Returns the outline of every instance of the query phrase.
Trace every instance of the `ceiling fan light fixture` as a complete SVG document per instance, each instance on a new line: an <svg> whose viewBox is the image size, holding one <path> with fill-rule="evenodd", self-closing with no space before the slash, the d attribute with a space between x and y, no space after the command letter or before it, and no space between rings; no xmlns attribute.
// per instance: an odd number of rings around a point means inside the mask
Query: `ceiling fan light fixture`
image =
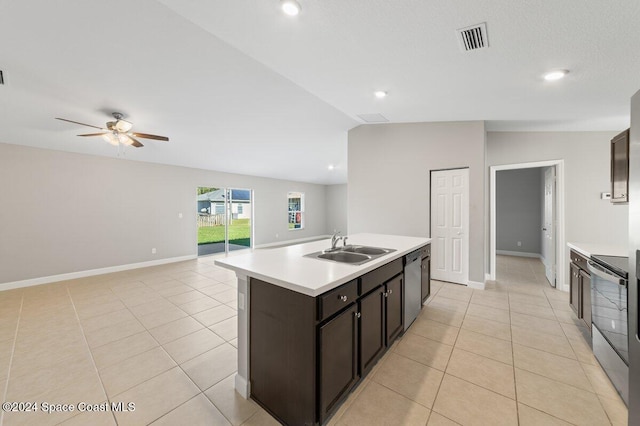
<svg viewBox="0 0 640 426"><path fill-rule="evenodd" d="M133 124L132 123L121 119L116 121L115 126L114 126L117 131L122 132L126 132L130 131L133 126Z"/></svg>
<svg viewBox="0 0 640 426"><path fill-rule="evenodd" d="M103 140L104 140L112 145L117 146L118 146L119 142L119 140L117 136L113 133L107 133L102 135Z"/></svg>
<svg viewBox="0 0 640 426"><path fill-rule="evenodd" d="M374 92L375 97L379 99L382 99L386 97L388 93L385 91L380 91L382 90Z"/></svg>
<svg viewBox="0 0 640 426"><path fill-rule="evenodd" d="M281 0L281 7L284 13L290 16L297 16L300 12L301 8L299 3L295 0Z"/></svg>

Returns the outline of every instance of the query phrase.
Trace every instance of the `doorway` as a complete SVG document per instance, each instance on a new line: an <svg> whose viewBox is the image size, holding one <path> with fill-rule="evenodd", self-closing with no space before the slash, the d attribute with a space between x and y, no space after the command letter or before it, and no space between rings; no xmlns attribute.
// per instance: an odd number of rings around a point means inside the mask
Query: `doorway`
<svg viewBox="0 0 640 426"><path fill-rule="evenodd" d="M252 220L253 214L253 197L252 190L248 189L205 187L197 187L197 228L198 256L222 253L228 254L233 251L248 249L252 248L253 234Z"/></svg>
<svg viewBox="0 0 640 426"><path fill-rule="evenodd" d="M564 244L564 160L551 160L539 162L494 166L490 166L490 224L489 235L490 239L489 258L489 280L496 280L496 254L514 254L522 256L521 251L535 254L534 250L530 251L515 249L500 250L498 246L498 197L497 190L498 172L505 171L515 171L525 169L538 169L540 178L540 220L533 225L536 230L539 245L538 254L544 265L544 275L551 286L560 288L566 291L568 286L560 285L564 279L565 268L564 263L565 255ZM525 243L519 238L508 238L509 243Z"/></svg>
<svg viewBox="0 0 640 426"><path fill-rule="evenodd" d="M431 279L467 285L469 273L469 168L431 171L431 226L432 250Z"/></svg>

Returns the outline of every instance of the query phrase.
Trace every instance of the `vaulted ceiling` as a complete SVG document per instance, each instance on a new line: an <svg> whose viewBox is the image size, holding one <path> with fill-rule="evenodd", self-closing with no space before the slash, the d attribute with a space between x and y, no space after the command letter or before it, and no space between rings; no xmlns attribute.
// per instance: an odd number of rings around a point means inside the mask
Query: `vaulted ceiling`
<svg viewBox="0 0 640 426"><path fill-rule="evenodd" d="M278 0L171 0L101 1L93 0L35 1L0 0L0 66L6 83L0 87L0 142L116 157L117 149L98 138L80 138L74 135L92 130L53 119L58 116L103 127L113 111L123 112L137 131L170 136L170 143L144 140L145 148L124 150L128 159L327 184L347 182L347 130L363 123L360 114L381 114L391 122L486 120L488 130L622 130L629 125L629 97L640 88L640 1L538 0L525 2L406 0L298 0L303 10L295 19L281 13ZM486 22L489 48L468 52L461 51L455 29ZM570 73L561 81L545 82L541 75L551 69L567 69ZM377 99L372 93L377 90L388 91L386 99Z"/></svg>

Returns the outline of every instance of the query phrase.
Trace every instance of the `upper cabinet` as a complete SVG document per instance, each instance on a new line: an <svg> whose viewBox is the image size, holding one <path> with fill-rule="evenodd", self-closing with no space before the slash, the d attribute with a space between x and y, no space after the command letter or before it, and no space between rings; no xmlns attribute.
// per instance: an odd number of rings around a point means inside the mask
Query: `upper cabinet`
<svg viewBox="0 0 640 426"><path fill-rule="evenodd" d="M611 202L616 203L628 203L628 189L629 167L629 128L611 139L611 177L612 193Z"/></svg>

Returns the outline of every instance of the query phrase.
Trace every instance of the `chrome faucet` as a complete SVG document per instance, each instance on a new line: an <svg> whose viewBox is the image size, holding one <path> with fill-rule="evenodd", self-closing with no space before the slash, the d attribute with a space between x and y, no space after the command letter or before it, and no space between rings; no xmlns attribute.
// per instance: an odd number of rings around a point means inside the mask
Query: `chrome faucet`
<svg viewBox="0 0 640 426"><path fill-rule="evenodd" d="M337 245L338 241L342 240L343 237L339 236L340 232L341 231L334 231L336 232L332 235L331 242L331 250L335 250Z"/></svg>

